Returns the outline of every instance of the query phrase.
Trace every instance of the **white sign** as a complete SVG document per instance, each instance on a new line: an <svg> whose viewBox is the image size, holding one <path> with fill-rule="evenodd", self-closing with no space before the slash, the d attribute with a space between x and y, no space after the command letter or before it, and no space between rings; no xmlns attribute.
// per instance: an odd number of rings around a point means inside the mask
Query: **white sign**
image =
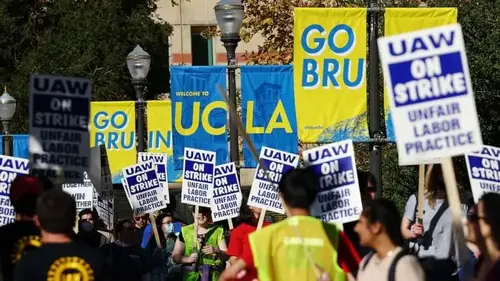
<svg viewBox="0 0 500 281"><path fill-rule="evenodd" d="M135 215L142 215L160 210L167 207L164 200L163 188L158 179L156 172L156 165L152 162L146 162L127 167L122 169L124 178L123 177L124 188Z"/></svg>
<svg viewBox="0 0 500 281"><path fill-rule="evenodd" d="M15 179L17 175L25 175L29 173L29 161L25 159L1 155L0 156L0 226L12 223L15 221L15 212L13 207L10 201L10 188L11 182Z"/></svg>
<svg viewBox="0 0 500 281"><path fill-rule="evenodd" d="M459 24L445 26L378 39L379 51L387 89L392 118L394 125L400 165L419 164L427 160L450 157L459 155L476 150L482 145L482 141L463 40L462 31Z"/></svg>
<svg viewBox="0 0 500 281"><path fill-rule="evenodd" d="M214 186L212 196L211 208L212 214L212 218L214 222L238 217L242 201L242 195L235 164L233 163L229 163L227 164L219 165L215 167L214 180Z"/></svg>
<svg viewBox="0 0 500 281"><path fill-rule="evenodd" d="M102 199L99 195L96 207L99 217L102 219L108 230L112 230L114 227L114 199Z"/></svg>
<svg viewBox="0 0 500 281"><path fill-rule="evenodd" d="M362 204L355 159L354 154L354 149L352 140L346 140L315 148L303 152L303 158L306 166L310 166L318 177L319 181L318 188L318 194L315 202L311 208L312 215L324 222L335 223L346 223L358 220L362 210Z"/></svg>
<svg viewBox="0 0 500 281"><path fill-rule="evenodd" d="M92 209L94 205L94 187L88 176L86 172L84 172L84 178L83 183L67 183L62 185L62 190L68 193L72 196L76 203L76 207L77 213L85 209Z"/></svg>
<svg viewBox="0 0 500 281"><path fill-rule="evenodd" d="M285 211L279 195L278 186L283 174L297 167L299 163L299 155L294 154L271 148L263 146L261 149L259 159L267 166L265 167L257 166L254 178L249 196L248 205L272 211L277 213L284 214ZM268 174L266 171L267 168Z"/></svg>
<svg viewBox="0 0 500 281"><path fill-rule="evenodd" d="M500 193L500 148L489 146L484 146L478 151L469 153L465 155L468 173L474 200L477 203L484 193L491 192Z"/></svg>
<svg viewBox="0 0 500 281"><path fill-rule="evenodd" d="M181 203L202 206L211 208L211 195L213 191L214 183L213 177L215 168L216 154L215 152L189 148L185 147L184 152L183 175L182 188Z"/></svg>
<svg viewBox="0 0 500 281"><path fill-rule="evenodd" d="M138 152L138 163L149 162L153 162L156 166L156 171L159 180L164 190L164 196L165 196L164 200L166 204L170 204L169 193L168 183L167 166L167 155L164 153L158 153Z"/></svg>
<svg viewBox="0 0 500 281"><path fill-rule="evenodd" d="M30 82L30 139L29 144L31 168L31 173L37 176L44 175L51 179L55 184L83 182L82 173L88 170L90 159L89 123L91 93L91 84L88 79L67 77L61 77L41 75L32 75Z"/></svg>

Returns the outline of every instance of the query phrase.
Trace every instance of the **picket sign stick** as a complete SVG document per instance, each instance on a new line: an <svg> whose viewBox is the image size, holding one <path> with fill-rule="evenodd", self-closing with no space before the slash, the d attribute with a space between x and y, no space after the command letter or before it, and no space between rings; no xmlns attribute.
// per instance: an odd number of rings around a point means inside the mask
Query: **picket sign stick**
<svg viewBox="0 0 500 281"><path fill-rule="evenodd" d="M420 163L419 168L419 172L418 189L418 193L417 204L418 202L417 209L417 223L421 224L423 223L424 209L424 200L425 200L424 196L425 190L425 165Z"/></svg>
<svg viewBox="0 0 500 281"><path fill-rule="evenodd" d="M152 229L155 239L157 247L157 248L161 248L161 244L157 227L156 223L155 218L152 213L149 213L149 217L151 222Z"/></svg>
<svg viewBox="0 0 500 281"><path fill-rule="evenodd" d="M193 248L196 252L199 250L198 247L198 224L199 206L195 204L194 224L194 233Z"/></svg>
<svg viewBox="0 0 500 281"><path fill-rule="evenodd" d="M453 227L455 228L456 236L456 240L458 244L461 257L468 257L465 241L462 216L461 210L461 206L455 174L451 157L442 159L442 170L445 183L448 202L453 216ZM464 261L463 261L459 261L462 265Z"/></svg>
<svg viewBox="0 0 500 281"><path fill-rule="evenodd" d="M231 218L229 218L228 221L229 228L231 231L234 227L233 222Z"/></svg>
<svg viewBox="0 0 500 281"><path fill-rule="evenodd" d="M244 139L247 143L250 149L255 160L259 163L259 167L263 168L265 172L265 178L267 179L269 176L269 171L267 165L260 159L254 144L248 135L242 123L237 114L236 110L231 107L228 99L222 86L219 83L218 86L219 93L223 98L227 104L230 115L236 122L237 126L241 133ZM304 242L303 245L304 251L308 259L311 263L313 265L313 269L317 279L321 278L323 272L319 266L314 261L311 254L308 250ZM262 209L259 219L257 227L257 231L261 229L264 221L266 210ZM300 233L298 226L294 226L296 232L301 239L304 240L303 236ZM289 213L285 206L285 212L287 217L291 217Z"/></svg>

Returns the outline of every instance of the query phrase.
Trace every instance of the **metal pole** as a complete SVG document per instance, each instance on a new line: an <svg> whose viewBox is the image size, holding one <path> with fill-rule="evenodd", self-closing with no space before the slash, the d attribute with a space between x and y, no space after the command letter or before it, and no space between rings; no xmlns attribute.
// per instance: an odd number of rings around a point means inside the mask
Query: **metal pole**
<svg viewBox="0 0 500 281"><path fill-rule="evenodd" d="M236 85L236 76L235 72L236 70L235 66L237 65L236 58L236 49L240 38L238 34L233 34L229 35L223 35L220 40L222 41L227 53L228 75L229 99L229 104L236 112L237 108ZM234 118L230 118L230 161L235 163L237 168L238 178L240 174L239 150L239 146L238 129L237 124Z"/></svg>
<svg viewBox="0 0 500 281"><path fill-rule="evenodd" d="M13 146L12 137L9 132L9 128L10 120L4 120L3 122L2 120L3 130L3 154L7 156L13 156Z"/></svg>
<svg viewBox="0 0 500 281"><path fill-rule="evenodd" d="M137 100L136 104L137 116L137 134L138 148L138 152L145 152L145 142L144 125L145 127L144 118L144 91L147 84L147 79L132 79L132 83L134 87L136 94Z"/></svg>
<svg viewBox="0 0 500 281"><path fill-rule="evenodd" d="M369 71L368 81L369 91L369 130L371 139L377 139L382 138L380 122L381 108L381 100L379 92L379 62L377 41L378 35L378 15L375 11L369 14ZM370 158L370 171L373 175L377 183L376 188L376 197L378 198L382 197L382 172L381 167L382 163L382 146L377 143L373 143L369 146L371 151ZM377 4L377 0L368 0L368 6L373 10Z"/></svg>

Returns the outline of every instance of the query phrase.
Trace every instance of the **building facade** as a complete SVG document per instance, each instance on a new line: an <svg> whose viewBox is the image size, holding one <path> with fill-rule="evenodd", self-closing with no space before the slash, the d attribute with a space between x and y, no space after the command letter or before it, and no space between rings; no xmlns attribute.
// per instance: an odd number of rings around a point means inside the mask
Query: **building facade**
<svg viewBox="0 0 500 281"><path fill-rule="evenodd" d="M202 36L201 32L209 27L216 28L217 25L215 15L214 7L219 0L175 0L180 4L172 7L171 0L160 0L158 3L158 16L173 26L173 34L170 39L171 46L169 52L171 65L215 65L227 63L226 52L219 37L207 39ZM260 37L255 36L249 43L240 42L237 49L237 59L240 64L245 61L241 56L247 51L256 50L258 45L263 41Z"/></svg>

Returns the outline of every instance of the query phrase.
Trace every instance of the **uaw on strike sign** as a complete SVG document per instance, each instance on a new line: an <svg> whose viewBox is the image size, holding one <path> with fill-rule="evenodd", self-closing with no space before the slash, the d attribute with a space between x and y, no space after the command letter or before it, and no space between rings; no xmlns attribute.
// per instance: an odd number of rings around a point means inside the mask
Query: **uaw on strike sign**
<svg viewBox="0 0 500 281"><path fill-rule="evenodd" d="M319 178L317 198L311 208L312 215L325 222L346 223L358 220L362 210L362 204L354 155L354 149L352 140L347 140L311 149L303 152L304 161L306 166L310 167Z"/></svg>
<svg viewBox="0 0 500 281"><path fill-rule="evenodd" d="M393 36L385 37L378 39L378 43L385 81L388 89L391 113L394 125L400 165L406 165L418 163L431 159L449 157L466 153L480 148L482 142L464 45L460 25L456 24Z"/></svg>
<svg viewBox="0 0 500 281"><path fill-rule="evenodd" d="M500 148L489 146L483 146L479 151L471 152L465 155L471 187L474 200L477 203L484 193L492 192L496 193L500 193Z"/></svg>
<svg viewBox="0 0 500 281"><path fill-rule="evenodd" d="M45 175L55 183L79 183L83 181L82 175L84 171L88 171L90 159L89 119L91 94L91 85L89 79L38 75L32 75L30 83L30 136L29 147L30 153L31 173L38 176ZM59 172L61 174L63 182L59 182Z"/></svg>
<svg viewBox="0 0 500 281"><path fill-rule="evenodd" d="M201 206L211 208L211 198L214 186L214 175L216 160L216 152L196 149L186 147L184 150L184 162L182 187L181 196L181 203Z"/></svg>
<svg viewBox="0 0 500 281"><path fill-rule="evenodd" d="M214 183L213 194L211 202L212 217L214 222L234 218L239 216L239 212L241 205L242 197L241 190L237 174L235 163L228 163L226 164L215 166L214 179Z"/></svg>
<svg viewBox="0 0 500 281"><path fill-rule="evenodd" d="M15 212L13 207L10 201L10 187L11 183L18 175L23 174L28 174L29 170L29 161L26 159L17 158L8 156L0 155L0 226L5 225L11 223L15 221Z"/></svg>

